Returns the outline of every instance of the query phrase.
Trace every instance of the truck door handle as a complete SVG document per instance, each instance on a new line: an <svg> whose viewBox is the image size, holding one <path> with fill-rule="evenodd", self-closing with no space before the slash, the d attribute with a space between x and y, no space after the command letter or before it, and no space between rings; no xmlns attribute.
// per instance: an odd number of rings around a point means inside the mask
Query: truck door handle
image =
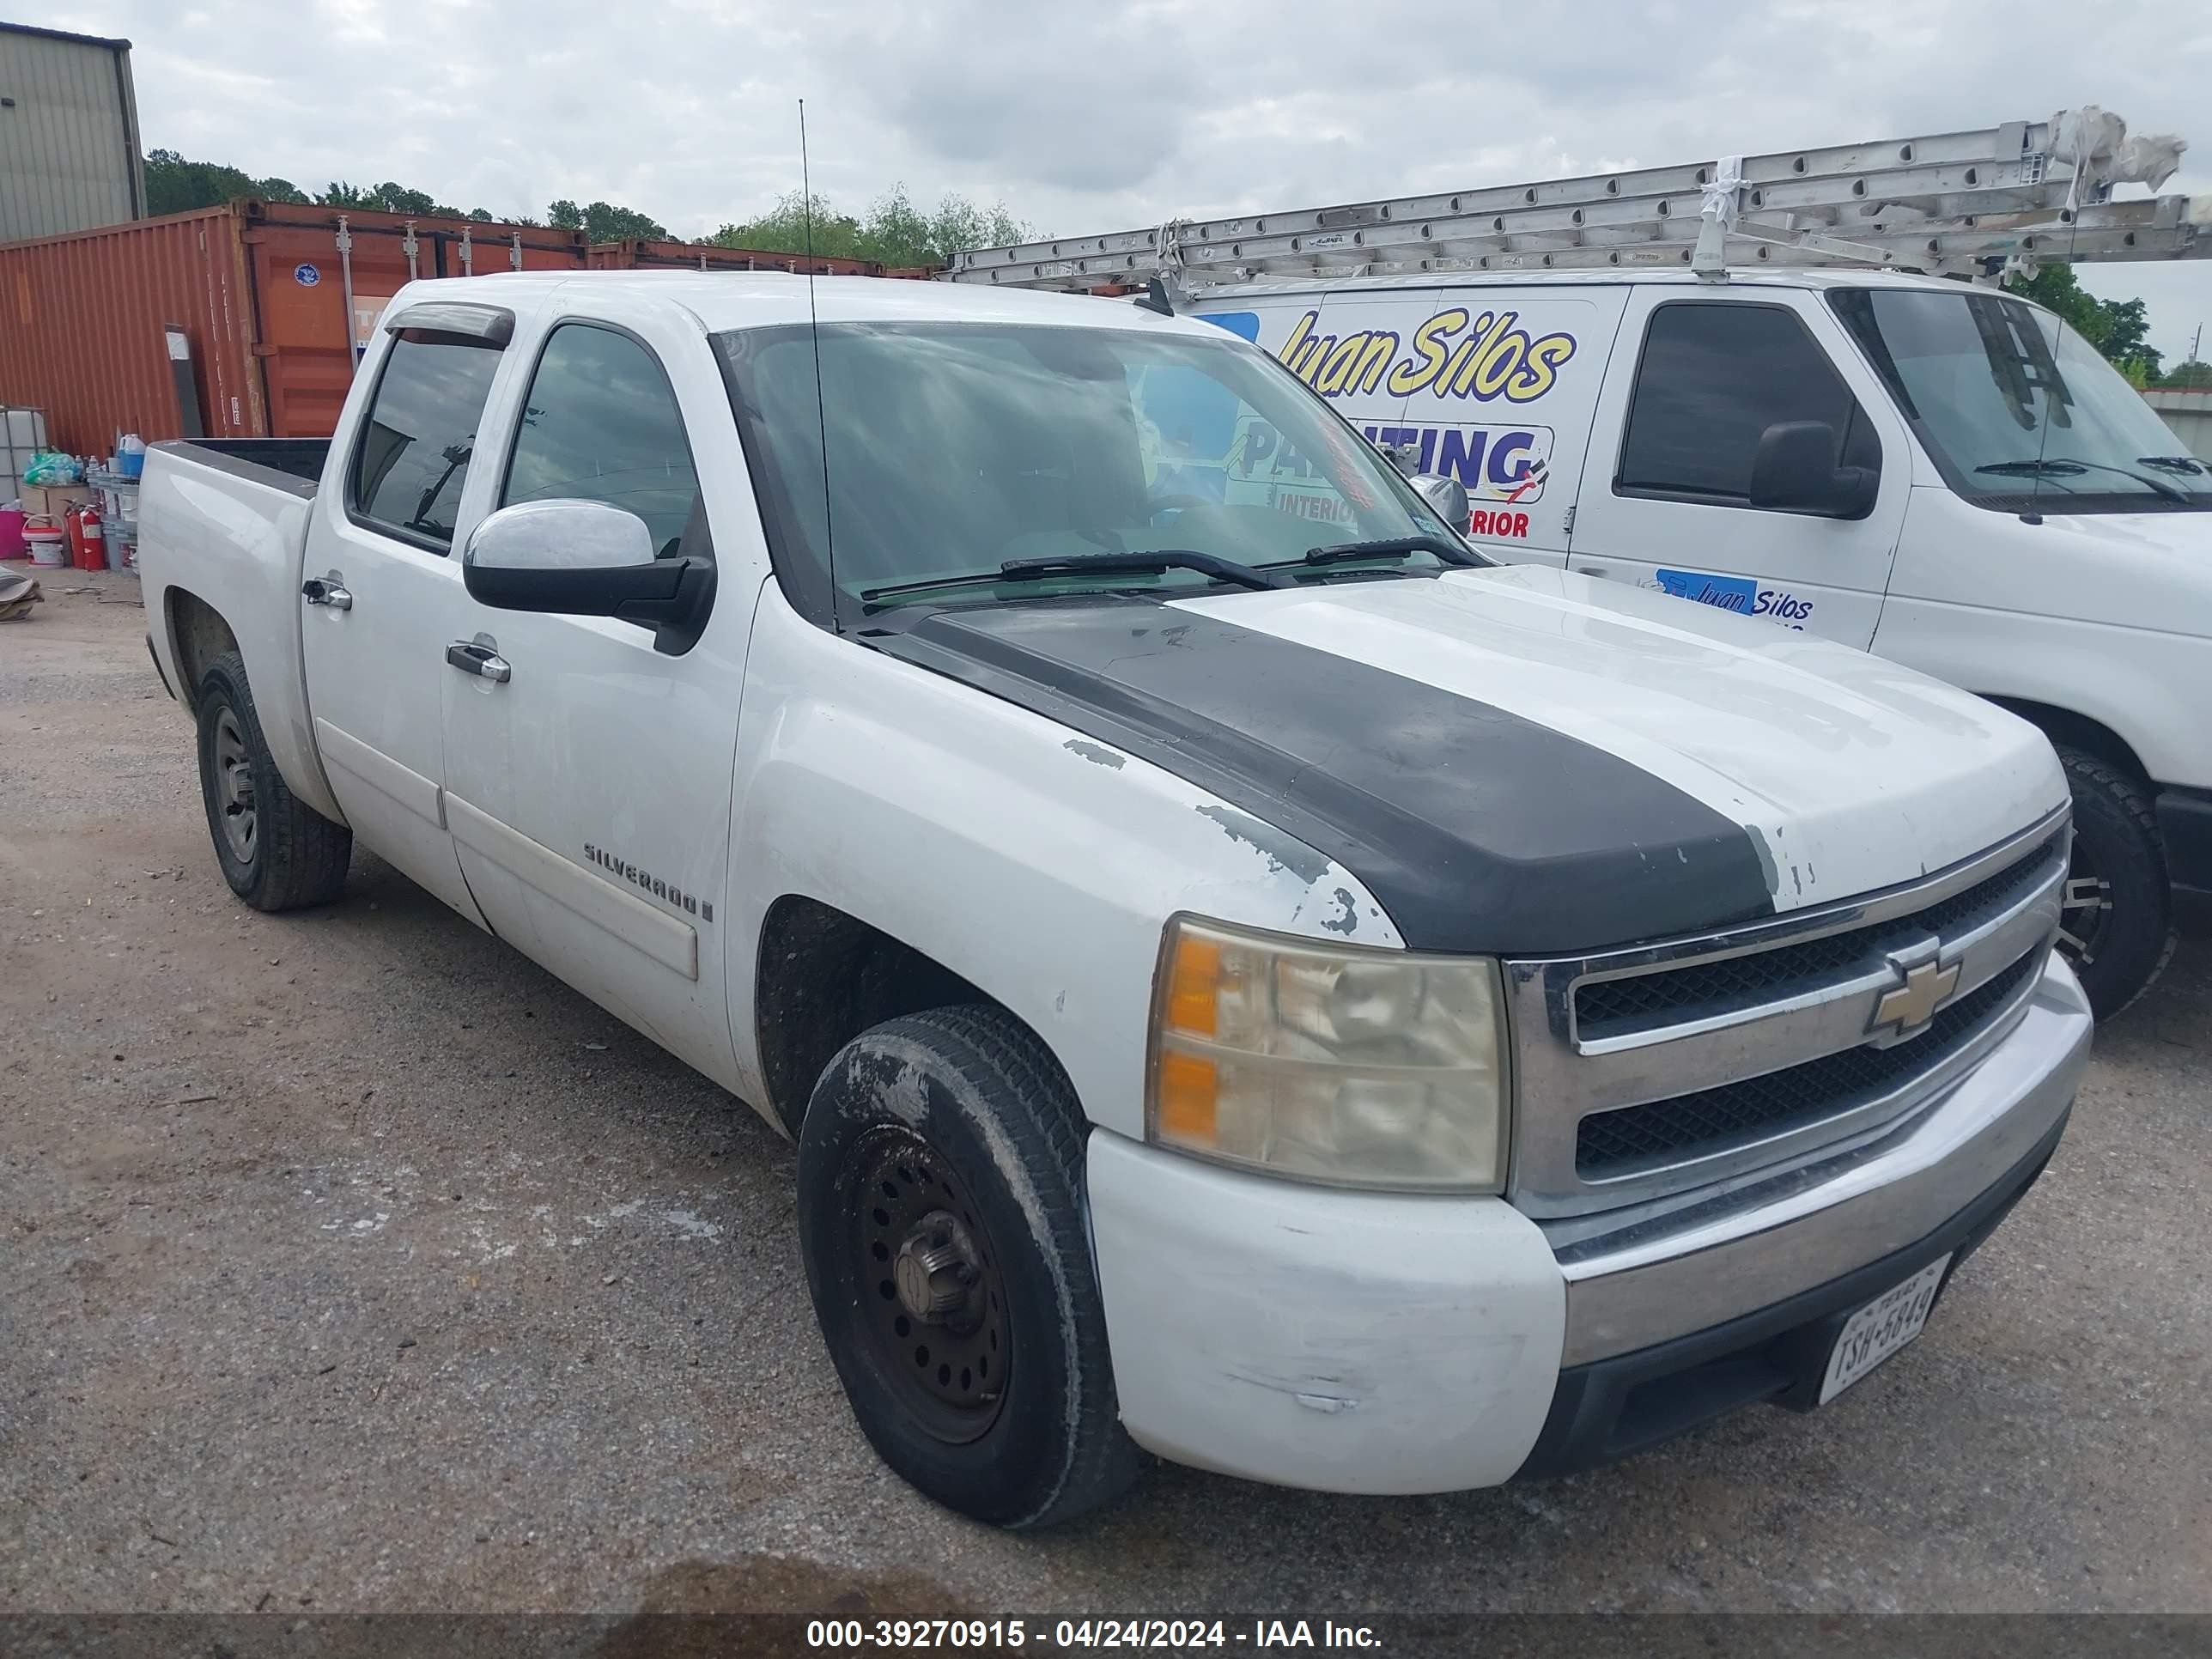
<svg viewBox="0 0 2212 1659"><path fill-rule="evenodd" d="M346 611L352 607L353 599L349 591L335 578L326 579L310 579L303 583L301 592L308 605L325 605L333 610Z"/></svg>
<svg viewBox="0 0 2212 1659"><path fill-rule="evenodd" d="M457 642L447 647L446 659L450 665L495 683L504 684L511 679L511 665L489 645L477 641Z"/></svg>

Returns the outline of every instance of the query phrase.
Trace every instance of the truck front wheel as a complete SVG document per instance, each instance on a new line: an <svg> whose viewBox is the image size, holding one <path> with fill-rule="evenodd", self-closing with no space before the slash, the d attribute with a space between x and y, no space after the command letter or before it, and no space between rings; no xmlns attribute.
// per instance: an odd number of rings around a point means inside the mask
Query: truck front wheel
<svg viewBox="0 0 2212 1659"><path fill-rule="evenodd" d="M198 688L198 751L203 796L210 833L223 875L234 893L257 909L273 912L331 902L342 892L350 855L352 831L322 817L294 798L269 753L241 658L234 651L216 658L207 668Z"/></svg>
<svg viewBox="0 0 2212 1659"><path fill-rule="evenodd" d="M896 1018L862 1033L831 1060L812 1093L799 1133L798 1194L802 1254L820 1327L862 1431L892 1469L936 1502L981 1521L1016 1528L1057 1522L1117 1496L1137 1474L1140 1455L1119 1424L1101 1297L1080 1201L1087 1126L1066 1079L1036 1037L1001 1010L966 1006Z"/></svg>
<svg viewBox="0 0 2212 1659"><path fill-rule="evenodd" d="M2151 801L2135 779L2082 751L2060 746L2058 752L2069 778L2073 803L2075 842L2065 892L2059 947L2079 976L2093 1009L2100 1020L2118 1013L2148 988L2172 954L2177 939L2163 847Z"/></svg>

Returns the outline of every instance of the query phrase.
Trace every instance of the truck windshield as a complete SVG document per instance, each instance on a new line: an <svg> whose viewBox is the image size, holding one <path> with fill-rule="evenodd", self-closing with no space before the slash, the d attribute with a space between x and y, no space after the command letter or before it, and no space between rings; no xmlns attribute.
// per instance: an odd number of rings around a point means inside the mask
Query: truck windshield
<svg viewBox="0 0 2212 1659"><path fill-rule="evenodd" d="M2066 514L2189 510L2212 507L2212 471L2196 459L2137 393L2093 347L2046 310L1991 292L1870 288L1834 290L1830 301L1880 374L1953 489L1977 504L1999 511Z"/></svg>
<svg viewBox="0 0 2212 1659"><path fill-rule="evenodd" d="M1110 589L1197 591L1221 578L1179 563L1138 572L1106 557L1177 549L1252 568L1298 564L1316 546L1449 536L1445 526L1383 459L1273 360L1236 340L1108 328L951 323L840 323L819 328L819 418L814 337L806 326L744 330L717 336L778 564L803 561L825 593L833 572L838 614L856 614L867 593L878 605L972 602ZM1328 578L1436 570L1444 560L1400 548L1366 563L1328 562ZM1000 584L973 580L1013 562L1068 560L1067 572Z"/></svg>

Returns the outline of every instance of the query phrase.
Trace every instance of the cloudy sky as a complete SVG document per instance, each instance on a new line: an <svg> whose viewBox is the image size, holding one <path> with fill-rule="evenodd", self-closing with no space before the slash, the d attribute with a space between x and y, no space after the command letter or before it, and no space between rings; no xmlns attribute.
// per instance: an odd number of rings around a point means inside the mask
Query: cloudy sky
<svg viewBox="0 0 2212 1659"><path fill-rule="evenodd" d="M2047 0L1778 0L1756 6L1580 3L1552 8L1372 0L1122 0L1122 3L819 0L799 5L714 0L63 0L38 21L131 40L145 142L320 189L329 179L396 180L505 217L565 198L631 204L688 236L756 213L799 179L793 100L806 97L816 189L854 208L896 179L925 201L953 190L1068 234L1260 208L1298 206L1994 124L2092 101L2124 114L2135 131L2177 131L2199 145L2169 191L2212 191L2212 8L2200 0L2106 0L2092 9ZM2090 268L2084 281L2106 296L2149 299L2154 343L2177 356L2201 321L2212 336L2212 260L2185 265Z"/></svg>

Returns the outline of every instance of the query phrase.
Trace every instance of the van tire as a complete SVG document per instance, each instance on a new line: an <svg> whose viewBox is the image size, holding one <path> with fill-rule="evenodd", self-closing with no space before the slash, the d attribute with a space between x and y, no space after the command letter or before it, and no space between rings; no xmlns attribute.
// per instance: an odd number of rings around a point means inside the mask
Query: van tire
<svg viewBox="0 0 2212 1659"><path fill-rule="evenodd" d="M969 1005L894 1018L863 1032L830 1061L813 1092L799 1129L797 1194L802 1257L821 1329L860 1428L885 1463L929 1498L979 1521L1014 1529L1053 1525L1118 1497L1139 1473L1141 1455L1120 1424L1101 1296L1082 1201L1088 1126L1066 1079L1041 1041L1003 1009ZM967 1299L945 1310L918 1291Z"/></svg>
<svg viewBox="0 0 2212 1659"><path fill-rule="evenodd" d="M258 910L276 912L332 902L343 892L352 848L351 830L325 818L295 798L270 754L242 660L238 653L229 651L208 665L197 690L198 753L204 805L219 864L232 892Z"/></svg>
<svg viewBox="0 0 2212 1659"><path fill-rule="evenodd" d="M2168 963L2179 940L2162 841L2149 795L2136 778L2083 751L2060 745L2057 751L2068 776L2073 801L2075 848L2066 892L2060 948L2079 975L2094 1012L2100 1021L2118 1014L2147 990Z"/></svg>

